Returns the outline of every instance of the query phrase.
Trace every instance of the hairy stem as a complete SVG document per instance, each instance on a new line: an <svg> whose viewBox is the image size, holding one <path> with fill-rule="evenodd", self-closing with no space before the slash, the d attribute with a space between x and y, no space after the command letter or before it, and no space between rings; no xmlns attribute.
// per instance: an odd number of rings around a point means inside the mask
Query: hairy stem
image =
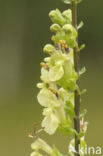
<svg viewBox="0 0 103 156"><path fill-rule="evenodd" d="M75 129L79 134L80 130L80 95L78 91L76 89L75 94L75 111L74 126ZM78 74L78 78L79 77L77 81L77 84L80 89L80 79L79 72L80 66L79 68L80 64L80 56L79 51L78 53L76 46L74 49L74 63L75 69ZM77 0L76 0L72 2L72 23L73 25L76 29L77 31ZM75 150L78 152L74 154L76 155L74 156L80 156L79 151L79 149L80 141L76 135L75 136ZM77 45L78 43L78 37L77 39Z"/></svg>

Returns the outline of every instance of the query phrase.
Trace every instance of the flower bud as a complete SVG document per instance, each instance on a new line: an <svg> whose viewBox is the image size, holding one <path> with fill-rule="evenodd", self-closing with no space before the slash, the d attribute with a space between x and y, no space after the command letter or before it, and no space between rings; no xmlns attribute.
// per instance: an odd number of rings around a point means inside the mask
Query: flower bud
<svg viewBox="0 0 103 156"><path fill-rule="evenodd" d="M65 24L63 27L63 29L65 32L72 33L73 29L73 26L70 24Z"/></svg>
<svg viewBox="0 0 103 156"><path fill-rule="evenodd" d="M67 10L65 10L62 14L65 18L66 19L69 21L70 24L72 21L72 14L70 9Z"/></svg>
<svg viewBox="0 0 103 156"><path fill-rule="evenodd" d="M63 29L65 32L73 35L72 37L77 37L77 32L75 28L70 24L65 24L63 27Z"/></svg>
<svg viewBox="0 0 103 156"><path fill-rule="evenodd" d="M60 28L59 24L55 24L51 25L50 29L51 31L56 33L57 32L61 30L61 26Z"/></svg>
<svg viewBox="0 0 103 156"><path fill-rule="evenodd" d="M55 47L50 44L49 44L45 45L45 47L43 49L44 52L50 54L51 54L55 52Z"/></svg>
<svg viewBox="0 0 103 156"><path fill-rule="evenodd" d="M61 13L57 8L56 10L52 10L49 14L49 16L52 22L55 23L62 25L64 25L66 21L65 20Z"/></svg>

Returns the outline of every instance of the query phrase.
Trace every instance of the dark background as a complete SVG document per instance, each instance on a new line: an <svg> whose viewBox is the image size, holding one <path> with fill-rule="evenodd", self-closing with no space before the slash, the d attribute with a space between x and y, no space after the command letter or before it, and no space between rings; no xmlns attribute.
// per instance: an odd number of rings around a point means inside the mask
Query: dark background
<svg viewBox="0 0 103 156"><path fill-rule="evenodd" d="M68 8L68 6L63 4L60 0L1 0L0 3L0 156L29 156L31 151L30 144L34 141L28 138L28 133L34 130L34 122L40 123L42 116L42 110L41 106L37 103L36 96L38 92L36 88L36 83L39 82L40 70L40 61L43 60L44 55L42 49L45 44L50 42L50 38L51 34L49 30L49 27L51 23L48 17L49 11L53 9L58 8L62 11ZM86 139L88 146L103 146L103 120L103 76L103 1L99 0L85 0L78 6L78 24L82 19L85 25L79 32L79 42L87 44L85 50L81 52L81 68L85 65L87 69L87 73L82 77L81 82L81 88L87 88L88 92L83 98L82 103L82 107L89 109L86 117L89 123L87 135ZM49 136L45 134L41 134L41 137L48 141L50 144L54 143L62 150L60 151L66 152L69 141L68 138L62 137L59 133L54 136Z"/></svg>

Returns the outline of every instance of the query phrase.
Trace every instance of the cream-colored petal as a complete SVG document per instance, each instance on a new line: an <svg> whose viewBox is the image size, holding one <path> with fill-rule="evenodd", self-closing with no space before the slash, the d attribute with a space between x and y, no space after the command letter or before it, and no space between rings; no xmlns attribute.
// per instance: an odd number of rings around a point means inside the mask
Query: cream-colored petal
<svg viewBox="0 0 103 156"><path fill-rule="evenodd" d="M54 107L58 107L60 105L59 101L56 96L56 95L46 88L45 88L41 89L41 90L37 96L38 101L42 106L47 107L52 107L50 108Z"/></svg>
<svg viewBox="0 0 103 156"><path fill-rule="evenodd" d="M47 116L45 116L44 120L42 122L42 127L44 127L44 129L47 133L51 135L55 133L56 129L58 128L59 122L58 118L52 113L53 114L51 114Z"/></svg>
<svg viewBox="0 0 103 156"><path fill-rule="evenodd" d="M49 71L43 68L41 68L41 80L45 82L49 82Z"/></svg>
<svg viewBox="0 0 103 156"><path fill-rule="evenodd" d="M64 74L64 70L62 66L58 65L53 67L52 67L49 72L49 77L50 81L57 81L61 79Z"/></svg>

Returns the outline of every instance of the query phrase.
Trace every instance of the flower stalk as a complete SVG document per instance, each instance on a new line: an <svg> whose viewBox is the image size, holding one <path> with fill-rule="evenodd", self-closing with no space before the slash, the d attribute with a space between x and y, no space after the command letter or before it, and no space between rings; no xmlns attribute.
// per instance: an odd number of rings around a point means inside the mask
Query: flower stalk
<svg viewBox="0 0 103 156"><path fill-rule="evenodd" d="M75 105L74 109L75 111L74 126L75 130L79 133L80 133L80 95L78 91L76 89L75 94ZM74 47L74 65L75 69L78 74L78 78L77 83L79 91L80 89L80 77L79 73L80 69L80 54L76 47ZM77 28L77 0L73 0L75 1L72 1L72 23L76 30L78 31ZM80 140L78 138L76 134L75 137L75 150L78 152L74 154L76 155L74 156L80 156L79 151ZM77 38L77 45L78 43L78 36Z"/></svg>

